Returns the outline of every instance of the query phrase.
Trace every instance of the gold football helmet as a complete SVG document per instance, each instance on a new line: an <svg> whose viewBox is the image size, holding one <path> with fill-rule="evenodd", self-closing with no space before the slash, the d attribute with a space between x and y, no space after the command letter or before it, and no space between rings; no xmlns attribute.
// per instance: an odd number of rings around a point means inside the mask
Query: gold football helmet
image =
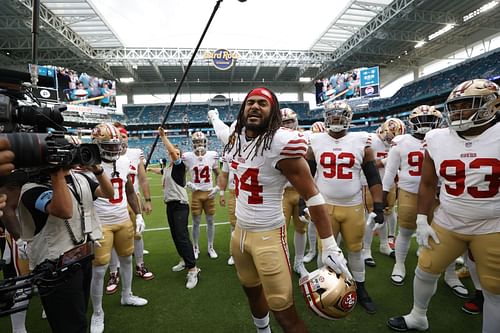
<svg viewBox="0 0 500 333"><path fill-rule="evenodd" d="M389 118L377 129L377 133L380 138L385 144L390 145L395 136L401 135L406 133L406 127L404 123L400 119L396 118Z"/></svg>
<svg viewBox="0 0 500 333"><path fill-rule="evenodd" d="M295 111L289 108L283 108L279 111L281 111L282 121L282 125L283 127L296 130L298 127L298 119L297 115Z"/></svg>
<svg viewBox="0 0 500 333"><path fill-rule="evenodd" d="M110 123L102 123L93 128L91 135L92 142L98 145L100 153L102 159L109 162L118 160L121 154L122 148L121 141L121 137L120 133L117 128Z"/></svg>
<svg viewBox="0 0 500 333"><path fill-rule="evenodd" d="M331 102L324 103L324 118L325 126L329 131L334 132L340 132L349 128L353 116L353 112L350 106L346 102L340 101L335 101Z"/></svg>
<svg viewBox="0 0 500 333"><path fill-rule="evenodd" d="M327 266L324 266L312 272L307 276L300 279L300 285L306 302L310 309L320 317L331 320L336 320L347 316L354 308L357 302L356 285L354 281L346 280L344 276L337 273Z"/></svg>
<svg viewBox="0 0 500 333"><path fill-rule="evenodd" d="M462 83L455 88L453 90L445 103L444 115L449 127L456 131L464 131L474 127L482 126L494 120L497 112L500 110L500 93L499 86L494 82L484 79L474 79Z"/></svg>
<svg viewBox="0 0 500 333"><path fill-rule="evenodd" d="M206 151L207 145L207 140L206 136L203 132L199 131L193 133L191 138L194 150L197 152L202 153Z"/></svg>
<svg viewBox="0 0 500 333"><path fill-rule="evenodd" d="M412 133L420 134L424 134L431 130L439 127L442 117L441 112L437 110L434 106L420 105L414 109L409 116L408 120L412 131Z"/></svg>

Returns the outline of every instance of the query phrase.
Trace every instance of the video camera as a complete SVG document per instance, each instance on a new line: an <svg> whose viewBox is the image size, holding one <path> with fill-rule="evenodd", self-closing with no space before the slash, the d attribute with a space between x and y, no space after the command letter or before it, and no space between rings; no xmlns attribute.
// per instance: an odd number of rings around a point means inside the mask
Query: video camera
<svg viewBox="0 0 500 333"><path fill-rule="evenodd" d="M67 130L62 124L64 120L61 113L66 110L66 105L56 105L52 107L42 107L31 91L31 85L24 83L30 79L28 73L0 69L0 135L7 138L15 155L14 164L16 168L33 168L44 169L54 167L62 167L74 165L95 165L101 162L100 154L98 146L94 144L79 144L68 141L65 137ZM54 129L48 134L48 128Z"/></svg>

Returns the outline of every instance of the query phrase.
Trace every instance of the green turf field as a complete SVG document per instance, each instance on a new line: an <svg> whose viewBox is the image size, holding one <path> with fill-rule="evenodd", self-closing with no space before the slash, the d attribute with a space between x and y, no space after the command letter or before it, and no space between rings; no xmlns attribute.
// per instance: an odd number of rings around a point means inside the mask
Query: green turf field
<svg viewBox="0 0 500 333"><path fill-rule="evenodd" d="M105 332L118 332L122 333L135 332L171 332L234 333L255 332L246 299L238 281L233 267L227 265L228 249L230 233L226 210L218 208L216 218L217 223L215 245L219 258L215 260L210 259L206 252L206 228L202 225L201 234L201 252L198 266L202 269L198 286L191 290L185 289L185 280L186 272L172 272L171 267L179 261L167 225L159 175L150 175L150 182L153 195L153 213L145 218L148 231L144 233L145 247L151 253L145 256L146 266L157 275L154 280L144 281L135 277L133 283L134 294L147 298L150 304L142 308L121 307L119 292L112 296L104 295ZM294 274L295 296L297 307L310 332L360 332L365 333L392 332L386 325L387 319L392 316L406 314L411 308L413 271L416 264L416 245L414 241L407 260L407 272L406 284L401 287L392 286L389 278L394 260L378 253L378 238L375 237L373 247L377 268L366 268L366 286L378 308L377 314L369 315L358 305L347 318L336 321L330 321L319 318L307 309L298 286L298 278ZM465 332L469 333L481 331L481 316L467 315L460 310L463 300L455 296L442 280L438 283L438 290L431 303L428 316L430 324L429 332ZM35 297L31 301L27 316L27 328L30 333L51 332L48 323L41 318L41 308L39 300ZM9 318L0 318L0 333L11 332ZM289 230L290 251L293 255L293 225ZM282 332L273 318L271 323L273 332ZM314 270L315 262L305 265L310 271ZM471 291L472 282L468 279L464 281Z"/></svg>

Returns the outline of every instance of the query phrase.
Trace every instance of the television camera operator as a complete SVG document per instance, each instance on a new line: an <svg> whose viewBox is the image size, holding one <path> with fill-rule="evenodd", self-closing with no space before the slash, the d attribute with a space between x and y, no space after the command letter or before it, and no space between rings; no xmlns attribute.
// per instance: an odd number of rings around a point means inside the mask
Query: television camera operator
<svg viewBox="0 0 500 333"><path fill-rule="evenodd" d="M22 186L18 208L21 225L21 239L28 241L28 255L30 267L34 272L46 270L53 271L60 275L60 279L46 285L39 285L39 292L52 332L87 332L86 315L90 292L90 284L92 275L93 241L101 238L100 223L94 210L93 201L98 197L113 198L113 186L100 165L84 166L96 175L98 184L82 173L74 170L72 166L58 167L51 170L48 181L29 182Z"/></svg>

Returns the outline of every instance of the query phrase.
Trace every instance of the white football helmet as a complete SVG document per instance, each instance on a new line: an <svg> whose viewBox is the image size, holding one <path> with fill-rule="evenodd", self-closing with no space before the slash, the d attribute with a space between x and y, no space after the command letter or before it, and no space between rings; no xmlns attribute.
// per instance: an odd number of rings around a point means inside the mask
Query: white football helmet
<svg viewBox="0 0 500 333"><path fill-rule="evenodd" d="M114 126L110 123L102 123L93 128L91 135L92 142L98 145L100 153L102 159L109 162L118 160L121 154L122 148L121 140L121 136L119 130Z"/></svg>
<svg viewBox="0 0 500 333"><path fill-rule="evenodd" d="M379 137L385 144L390 145L395 136L401 135L406 133L406 127L404 123L400 119L396 118L388 118L377 130L377 134Z"/></svg>
<svg viewBox="0 0 500 333"><path fill-rule="evenodd" d="M314 133L321 133L325 132L325 123L321 121L317 121L311 125L311 131Z"/></svg>
<svg viewBox="0 0 500 333"><path fill-rule="evenodd" d="M336 320L347 316L354 308L357 302L356 285L354 281L346 280L343 275L339 275L329 267L324 266L312 272L307 276L300 279L300 284L306 303L310 309L320 317L331 320Z"/></svg>
<svg viewBox="0 0 500 333"><path fill-rule="evenodd" d="M194 150L199 153L203 154L206 150L207 146L207 140L206 136L203 132L199 131L193 133L191 138Z"/></svg>
<svg viewBox="0 0 500 333"><path fill-rule="evenodd" d="M296 130L298 127L298 119L297 115L295 111L289 108L283 108L279 111L281 111L282 121L282 125L283 127Z"/></svg>
<svg viewBox="0 0 500 333"><path fill-rule="evenodd" d="M408 119L412 133L420 134L424 134L431 130L439 127L442 117L441 112L437 110L434 106L421 105L413 109Z"/></svg>
<svg viewBox="0 0 500 333"><path fill-rule="evenodd" d="M350 106L346 102L340 101L334 101L332 102L328 102L324 104L325 111L324 112L324 119L325 127L331 132L340 132L349 128L353 116L353 112Z"/></svg>
<svg viewBox="0 0 500 333"><path fill-rule="evenodd" d="M484 125L494 120L497 112L500 110L500 93L499 86L494 82L484 79L474 79L462 83L453 89L445 103L444 115L449 127L457 132L465 131L471 128Z"/></svg>

